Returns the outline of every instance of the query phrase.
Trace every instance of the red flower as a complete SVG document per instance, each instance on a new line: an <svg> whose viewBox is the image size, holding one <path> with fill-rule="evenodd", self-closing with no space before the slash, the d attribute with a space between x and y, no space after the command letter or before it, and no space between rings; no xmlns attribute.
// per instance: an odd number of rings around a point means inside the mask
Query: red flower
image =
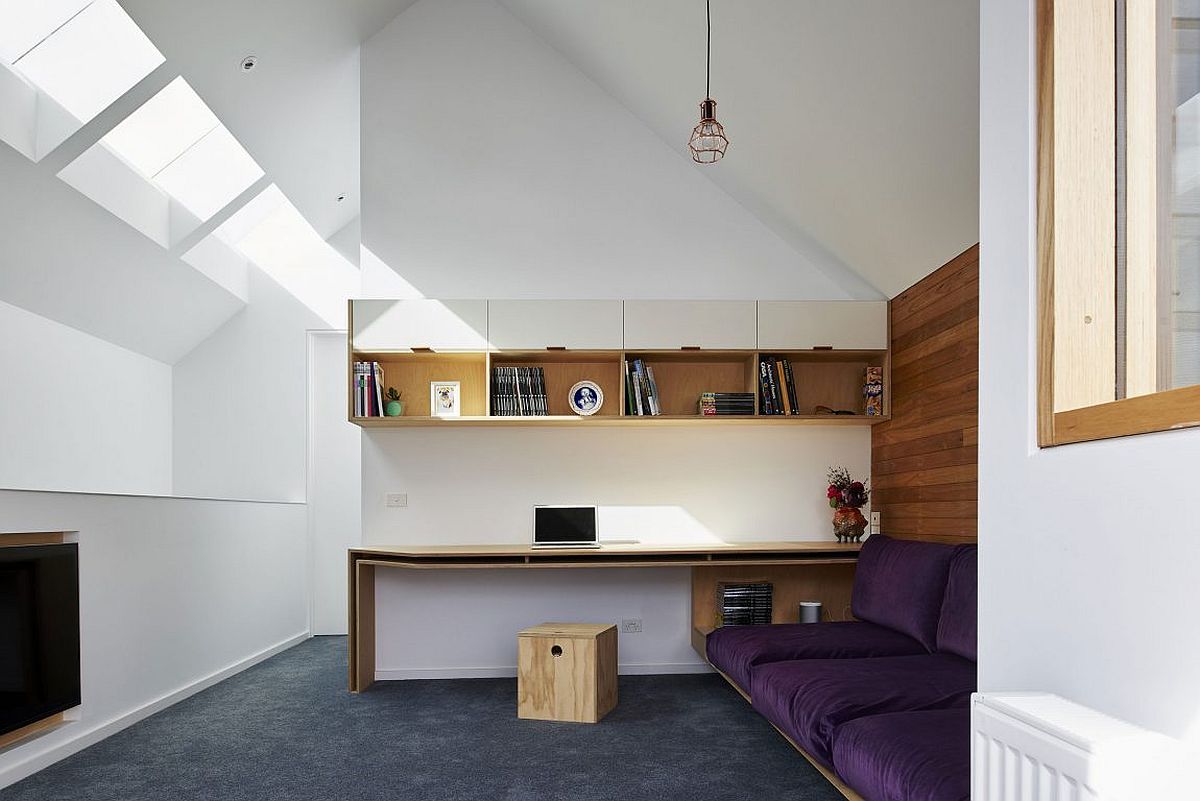
<svg viewBox="0 0 1200 801"><path fill-rule="evenodd" d="M833 499L841 497L841 492L836 486L831 484L828 488L827 493L827 498Z"/></svg>

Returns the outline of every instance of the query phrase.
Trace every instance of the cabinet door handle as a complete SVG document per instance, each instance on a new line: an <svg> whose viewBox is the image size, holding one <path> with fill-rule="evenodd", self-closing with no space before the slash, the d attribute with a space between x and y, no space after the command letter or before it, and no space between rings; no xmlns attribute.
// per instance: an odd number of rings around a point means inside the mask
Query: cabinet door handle
<svg viewBox="0 0 1200 801"><path fill-rule="evenodd" d="M686 351L690 351L694 350L696 351L701 350L701 345L682 345L679 349Z"/></svg>
<svg viewBox="0 0 1200 801"><path fill-rule="evenodd" d="M567 349L565 345L548 345L544 348L548 351L564 351Z"/></svg>

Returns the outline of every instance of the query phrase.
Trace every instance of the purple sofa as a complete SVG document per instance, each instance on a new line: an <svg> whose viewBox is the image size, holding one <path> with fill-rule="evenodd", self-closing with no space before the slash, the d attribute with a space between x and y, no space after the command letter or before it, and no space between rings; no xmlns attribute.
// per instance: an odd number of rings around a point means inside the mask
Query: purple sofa
<svg viewBox="0 0 1200 801"><path fill-rule="evenodd" d="M868 539L861 552L851 601L855 622L720 628L710 635L706 646L709 661L749 698L756 709L813 759L836 772L848 786L870 801L961 801L969 798L969 699L976 686L976 548L895 540L877 535Z"/></svg>

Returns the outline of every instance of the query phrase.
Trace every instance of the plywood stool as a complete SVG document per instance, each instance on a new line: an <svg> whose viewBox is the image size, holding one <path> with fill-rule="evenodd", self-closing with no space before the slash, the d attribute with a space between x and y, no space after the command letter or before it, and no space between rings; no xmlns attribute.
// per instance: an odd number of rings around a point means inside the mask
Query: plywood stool
<svg viewBox="0 0 1200 801"><path fill-rule="evenodd" d="M524 719L596 723L615 707L617 702L617 628L612 624L543 623L518 633L518 717Z"/></svg>

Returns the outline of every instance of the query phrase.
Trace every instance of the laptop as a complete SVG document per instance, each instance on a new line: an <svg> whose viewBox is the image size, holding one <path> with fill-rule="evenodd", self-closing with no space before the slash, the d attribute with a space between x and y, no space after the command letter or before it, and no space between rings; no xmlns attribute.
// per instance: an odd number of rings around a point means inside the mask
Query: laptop
<svg viewBox="0 0 1200 801"><path fill-rule="evenodd" d="M533 548L599 548L597 525L597 508L593 506L538 505L534 507L534 521Z"/></svg>

